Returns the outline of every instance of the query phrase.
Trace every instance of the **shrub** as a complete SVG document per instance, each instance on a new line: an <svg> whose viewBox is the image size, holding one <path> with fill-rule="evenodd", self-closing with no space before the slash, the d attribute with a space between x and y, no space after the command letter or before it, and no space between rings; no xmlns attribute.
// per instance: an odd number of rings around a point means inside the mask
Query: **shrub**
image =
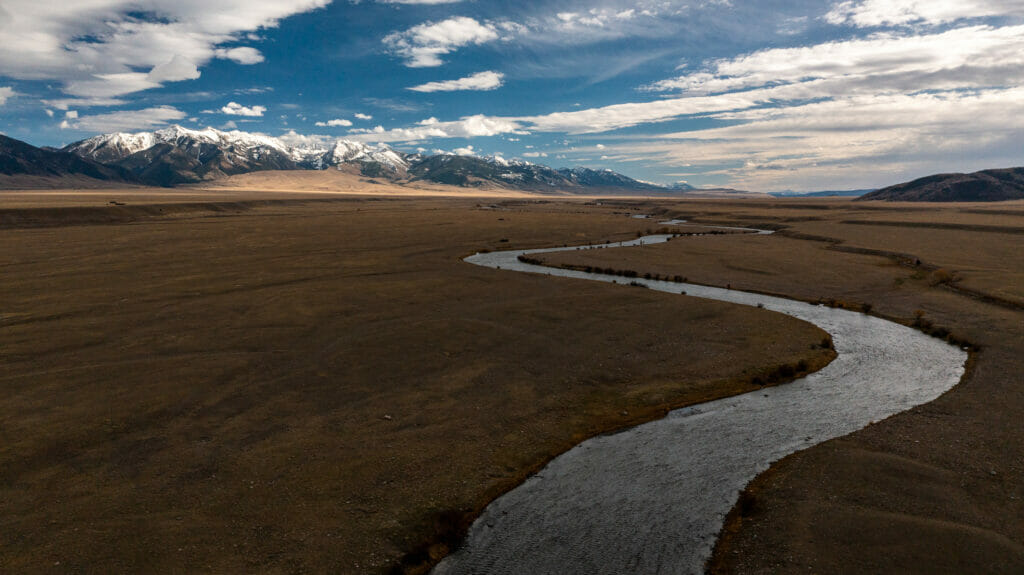
<svg viewBox="0 0 1024 575"><path fill-rule="evenodd" d="M520 262L532 265L543 265L543 260L526 256L521 254L517 258Z"/></svg>
<svg viewBox="0 0 1024 575"><path fill-rule="evenodd" d="M933 286L945 285L949 285L957 281L955 274L945 269L938 269L932 273L929 279L929 285Z"/></svg>

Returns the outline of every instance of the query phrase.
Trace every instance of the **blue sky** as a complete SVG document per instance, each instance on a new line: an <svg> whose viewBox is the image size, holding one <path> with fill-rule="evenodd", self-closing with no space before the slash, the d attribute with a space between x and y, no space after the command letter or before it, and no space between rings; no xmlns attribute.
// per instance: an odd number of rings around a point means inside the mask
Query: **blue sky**
<svg viewBox="0 0 1024 575"><path fill-rule="evenodd" d="M387 143L402 151L439 150L518 157L554 166L606 167L643 180L727 186L761 191L870 188L932 173L1024 165L1024 0L673 1L299 0L82 0L60 4L36 0L4 0L0 14L0 132L33 144L58 146L103 132L153 130L172 124L266 133L292 143L321 143L340 138Z"/></svg>

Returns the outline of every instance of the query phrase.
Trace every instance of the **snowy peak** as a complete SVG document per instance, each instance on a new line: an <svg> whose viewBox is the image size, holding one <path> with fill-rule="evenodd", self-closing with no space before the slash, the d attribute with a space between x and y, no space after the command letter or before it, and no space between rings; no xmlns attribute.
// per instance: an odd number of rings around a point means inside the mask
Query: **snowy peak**
<svg viewBox="0 0 1024 575"><path fill-rule="evenodd" d="M405 157L384 144L371 145L347 140L338 140L325 158L326 163L333 166L355 162L373 162L384 166L394 172L404 173L408 169L409 165Z"/></svg>
<svg viewBox="0 0 1024 575"><path fill-rule="evenodd" d="M155 134L151 133L140 133L136 134L124 133L116 133L97 136L67 146L62 150L74 153L78 156L106 163L116 161L154 146L157 142Z"/></svg>

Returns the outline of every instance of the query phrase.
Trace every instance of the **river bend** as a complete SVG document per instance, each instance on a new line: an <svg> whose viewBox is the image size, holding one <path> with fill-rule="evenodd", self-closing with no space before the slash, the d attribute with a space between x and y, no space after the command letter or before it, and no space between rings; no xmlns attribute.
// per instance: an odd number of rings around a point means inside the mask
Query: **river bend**
<svg viewBox="0 0 1024 575"><path fill-rule="evenodd" d="M935 399L955 385L963 375L967 352L905 326L856 312L727 289L630 277L654 290L765 308L813 323L831 334L838 358L821 370L791 383L673 411L663 418L614 434L591 438L556 458L526 482L490 504L472 526L463 547L434 568L434 574L666 574L701 573L726 516L746 484L780 458ZM662 243L673 236L657 235L606 245L484 253L465 258L468 263L505 270L623 284L621 277L545 267L520 262L517 256L583 249L605 249Z"/></svg>

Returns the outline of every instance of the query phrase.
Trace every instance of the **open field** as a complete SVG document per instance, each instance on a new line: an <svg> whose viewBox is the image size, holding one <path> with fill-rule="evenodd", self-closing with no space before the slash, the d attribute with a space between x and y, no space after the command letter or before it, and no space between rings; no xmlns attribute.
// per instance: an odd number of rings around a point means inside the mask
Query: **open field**
<svg viewBox="0 0 1024 575"><path fill-rule="evenodd" d="M716 221L777 227L782 232L773 236L697 238L626 252L613 250L545 255L546 263L600 266L687 277L690 281L764 292L858 308L868 303L873 313L943 331L980 346L964 382L939 400L785 459L755 481L732 514L711 569L717 573L855 572L996 573L1024 571L1024 436L1019 423L1024 417L1024 218L1021 204L931 206L788 200L774 203L687 202L674 205L649 205L645 210L699 222Z"/></svg>
<svg viewBox="0 0 1024 575"><path fill-rule="evenodd" d="M117 198L45 194L38 212L27 195L4 197L0 204L6 227L0 233L0 572L380 572L406 559L410 567L443 553L460 526L493 497L511 488L544 461L588 436L657 417L668 408L753 389L750 379L783 364L821 365L831 358L819 329L770 312L626 288L488 270L459 261L476 250L627 239L653 223L630 218L633 208L570 202L415 199L319 198L228 193L197 203L192 191L155 191Z"/></svg>

